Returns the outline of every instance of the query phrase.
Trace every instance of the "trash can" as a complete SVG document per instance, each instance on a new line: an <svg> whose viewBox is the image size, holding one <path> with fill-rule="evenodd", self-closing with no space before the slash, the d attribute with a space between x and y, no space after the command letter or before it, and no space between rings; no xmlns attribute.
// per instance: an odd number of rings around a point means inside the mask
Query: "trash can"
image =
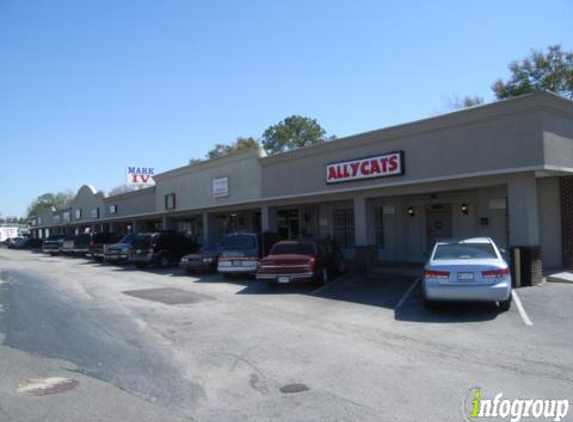
<svg viewBox="0 0 573 422"><path fill-rule="evenodd" d="M513 286L515 287L526 286L532 286L541 283L542 279L542 263L539 245L533 246L515 246L511 248L511 257L510 262Z"/></svg>

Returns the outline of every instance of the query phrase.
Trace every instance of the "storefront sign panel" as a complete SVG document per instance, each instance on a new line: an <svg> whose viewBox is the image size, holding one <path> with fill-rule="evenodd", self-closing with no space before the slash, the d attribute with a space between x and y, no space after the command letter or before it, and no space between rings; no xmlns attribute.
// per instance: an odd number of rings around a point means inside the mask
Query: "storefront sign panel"
<svg viewBox="0 0 573 422"><path fill-rule="evenodd" d="M402 151L398 151L376 156L361 158L353 160L327 164L326 167L326 183L330 184L360 180L386 177L404 175L404 155Z"/></svg>

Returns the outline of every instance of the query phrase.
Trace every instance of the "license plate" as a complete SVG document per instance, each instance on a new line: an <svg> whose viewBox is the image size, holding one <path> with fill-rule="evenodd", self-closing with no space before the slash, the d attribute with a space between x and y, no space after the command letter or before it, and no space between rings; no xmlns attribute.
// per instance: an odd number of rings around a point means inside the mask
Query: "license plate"
<svg viewBox="0 0 573 422"><path fill-rule="evenodd" d="M281 283L289 283L290 281L290 277L282 276L283 277L278 277L278 282Z"/></svg>
<svg viewBox="0 0 573 422"><path fill-rule="evenodd" d="M141 249L137 249L136 252L136 254L141 254L142 252L142 250Z"/></svg>
<svg viewBox="0 0 573 422"><path fill-rule="evenodd" d="M243 262L241 261L232 261L232 265L235 266L239 267L243 265Z"/></svg>
<svg viewBox="0 0 573 422"><path fill-rule="evenodd" d="M460 273L458 273L458 280L462 280L466 281L473 280L474 278L474 273L462 272Z"/></svg>

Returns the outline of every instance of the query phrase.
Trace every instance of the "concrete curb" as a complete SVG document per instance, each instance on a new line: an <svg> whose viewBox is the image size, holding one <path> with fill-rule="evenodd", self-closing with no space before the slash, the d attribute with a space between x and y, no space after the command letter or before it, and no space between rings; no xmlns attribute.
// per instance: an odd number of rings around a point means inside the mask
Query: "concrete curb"
<svg viewBox="0 0 573 422"><path fill-rule="evenodd" d="M552 283L568 283L573 284L573 273L571 272L559 272L561 273L550 274L545 277L547 282Z"/></svg>

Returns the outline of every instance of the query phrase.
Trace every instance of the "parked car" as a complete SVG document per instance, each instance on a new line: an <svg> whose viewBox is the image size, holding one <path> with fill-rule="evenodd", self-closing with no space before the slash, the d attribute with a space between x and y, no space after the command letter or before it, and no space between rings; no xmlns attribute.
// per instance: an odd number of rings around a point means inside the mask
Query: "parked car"
<svg viewBox="0 0 573 422"><path fill-rule="evenodd" d="M6 240L6 244L7 248L13 249L17 247L17 244L22 242L26 239L23 237L15 237L13 238L9 238Z"/></svg>
<svg viewBox="0 0 573 422"><path fill-rule="evenodd" d="M123 235L115 233L101 232L103 233L95 233L91 235L91 240L88 247L88 251L86 256L94 259L99 261L103 260L104 256L104 250L105 246L116 243L122 239Z"/></svg>
<svg viewBox="0 0 573 422"><path fill-rule="evenodd" d="M129 261L130 255L131 250L133 242L136 237L136 233L131 233L124 236L116 243L104 245L104 261L111 263L124 263Z"/></svg>
<svg viewBox="0 0 573 422"><path fill-rule="evenodd" d="M485 301L498 302L501 309L505 311L510 308L512 299L511 290L512 281L509 268L500 251L491 238L483 237L458 240L438 241L433 248L432 252L424 270L423 286L425 301L428 306L432 306L438 301Z"/></svg>
<svg viewBox="0 0 573 422"><path fill-rule="evenodd" d="M332 242L324 240L291 240L277 242L272 248L267 256L260 261L256 275L257 279L272 283L316 282L322 284L328 283L332 275L344 272L346 267L342 253Z"/></svg>
<svg viewBox="0 0 573 422"><path fill-rule="evenodd" d="M24 238L20 238L12 244L11 248L16 249L37 249L42 247L42 240L40 239Z"/></svg>
<svg viewBox="0 0 573 422"><path fill-rule="evenodd" d="M76 235L66 235L63 240L61 249L61 253L64 255L72 255L74 247Z"/></svg>
<svg viewBox="0 0 573 422"><path fill-rule="evenodd" d="M57 254L61 253L62 246L65 236L63 235L51 235L43 242L42 247L42 251L53 256L57 255Z"/></svg>
<svg viewBox="0 0 573 422"><path fill-rule="evenodd" d="M83 233L75 236L73 249L71 253L75 256L80 256L84 257L88 254L92 238L92 233Z"/></svg>
<svg viewBox="0 0 573 422"><path fill-rule="evenodd" d="M225 275L241 274L255 274L257 270L259 260L263 257L280 238L279 234L271 233L258 234L251 232L236 232L226 236L223 240L217 266L217 271Z"/></svg>
<svg viewBox="0 0 573 422"><path fill-rule="evenodd" d="M150 265L154 265L164 267L174 263L178 264L184 255L195 252L199 249L199 245L191 239L181 234L174 231L158 231L138 234L133 241L130 259L137 267L144 267Z"/></svg>
<svg viewBox="0 0 573 422"><path fill-rule="evenodd" d="M218 259L220 252L220 248L216 246L216 244L212 242L208 242L206 245L202 246L200 250L195 253L186 255L181 258L180 267L186 270L188 273L195 272L216 271Z"/></svg>

